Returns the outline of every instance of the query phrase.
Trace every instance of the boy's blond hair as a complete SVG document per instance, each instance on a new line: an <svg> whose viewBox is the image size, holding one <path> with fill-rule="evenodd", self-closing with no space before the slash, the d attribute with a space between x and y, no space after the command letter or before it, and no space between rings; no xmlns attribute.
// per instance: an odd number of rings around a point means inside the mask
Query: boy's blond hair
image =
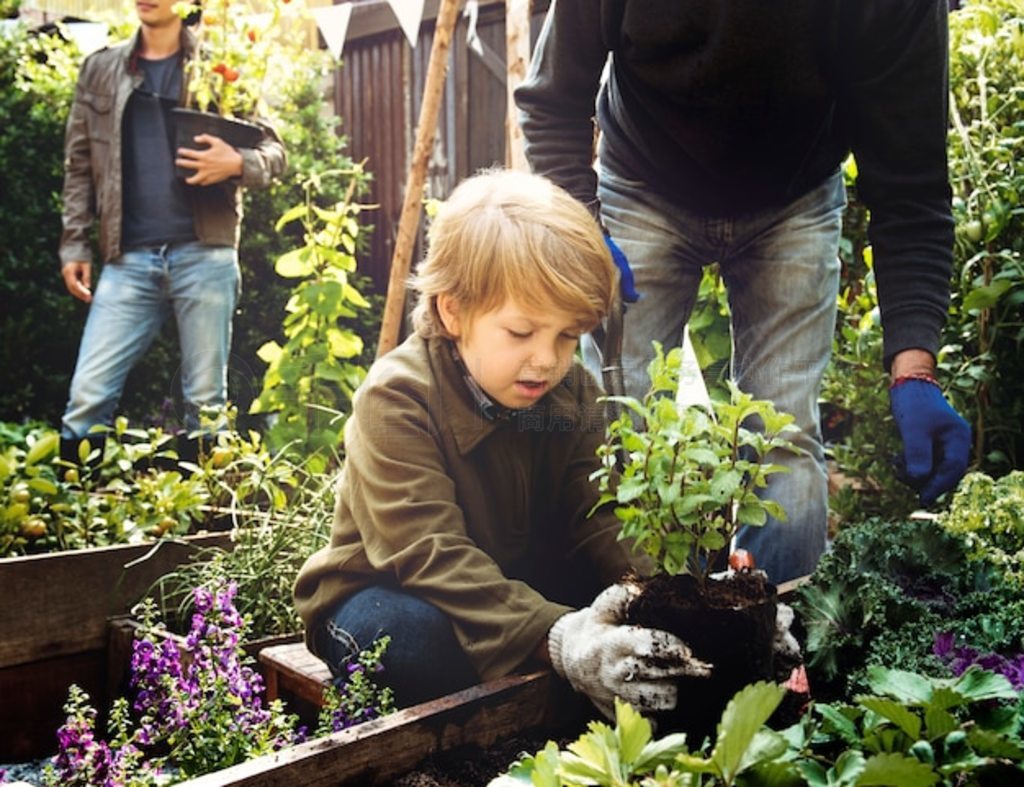
<svg viewBox="0 0 1024 787"><path fill-rule="evenodd" d="M452 297L467 323L479 314L500 306L510 298L525 306L552 307L578 316L582 331L594 328L611 308L618 283L618 274L596 221L582 204L544 177L511 170L488 170L462 181L442 205L428 232L428 252L410 283L420 294L413 316L415 331L425 337L447 335L437 311L437 296L444 294Z"/></svg>

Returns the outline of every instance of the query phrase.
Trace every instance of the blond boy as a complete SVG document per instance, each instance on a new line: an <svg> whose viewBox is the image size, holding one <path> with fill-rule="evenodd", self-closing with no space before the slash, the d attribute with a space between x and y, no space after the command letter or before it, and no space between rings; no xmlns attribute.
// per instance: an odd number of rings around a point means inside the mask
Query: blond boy
<svg viewBox="0 0 1024 787"><path fill-rule="evenodd" d="M331 544L307 560L294 587L297 607L307 626L307 646L341 676L349 659L381 634L391 635L382 678L394 688L399 705L408 705L544 661L607 714L616 694L649 711L675 706L674 676L706 672L682 642L667 633L621 625L627 593L616 581L631 567L610 508L588 515L598 498L590 477L604 426L599 388L574 357L580 335L595 327L610 308L618 277L598 227L586 209L546 178L496 170L469 179L454 190L430 228L428 253L414 280L420 298L414 315L415 334L374 365L357 395L345 434L346 463L339 482Z"/></svg>

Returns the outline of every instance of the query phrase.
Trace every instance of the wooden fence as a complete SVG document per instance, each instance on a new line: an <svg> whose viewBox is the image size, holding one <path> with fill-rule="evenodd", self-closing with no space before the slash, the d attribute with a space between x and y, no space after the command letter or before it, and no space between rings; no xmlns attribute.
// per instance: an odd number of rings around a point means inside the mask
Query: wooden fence
<svg viewBox="0 0 1024 787"><path fill-rule="evenodd" d="M382 293L386 288L432 40L438 0L427 0L417 46L410 48L385 0L368 0L355 4L342 60L335 79L335 104L352 159L364 160L374 179L367 202L378 206L364 216L365 223L374 225L367 252L359 262L362 271L371 277ZM506 88L505 83L505 3L501 0L481 0L475 27L467 15L460 15L449 57L449 67L433 153L427 173L426 196L444 199L458 181L480 169L505 163ZM539 30L547 0L534 0L533 35ZM473 26L484 56L473 50L467 37ZM412 260L417 260L423 244L419 243Z"/></svg>

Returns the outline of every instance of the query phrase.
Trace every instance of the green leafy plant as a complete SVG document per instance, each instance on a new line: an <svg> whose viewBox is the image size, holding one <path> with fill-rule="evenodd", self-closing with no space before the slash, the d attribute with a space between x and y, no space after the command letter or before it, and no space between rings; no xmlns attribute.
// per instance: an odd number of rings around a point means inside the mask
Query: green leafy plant
<svg viewBox="0 0 1024 787"><path fill-rule="evenodd" d="M159 578L147 592L171 630L183 634L195 610L194 588L212 588L231 583L237 588L235 604L248 621L251 634L257 638L291 634L301 631L301 624L292 601L291 588L300 567L308 556L328 542L334 498L333 478L327 477L309 477L283 511L271 513L252 511L242 514L230 533L230 546L197 549L189 561Z"/></svg>
<svg viewBox="0 0 1024 787"><path fill-rule="evenodd" d="M304 181L305 201L282 214L276 225L279 231L297 220L303 227L302 245L282 254L274 268L281 277L301 280L293 289L283 326L287 341L284 346L273 340L261 346L258 356L268 364L261 393L250 408L253 413L273 413L273 421L266 438L275 449L290 445L323 469L338 449L346 413L344 409L365 374L365 368L352 360L363 352L362 336L342 323L357 318L358 310L370 306L349 280L356 267L355 251L360 228L356 218L361 207L352 201L359 179L351 178L348 192L342 200L324 208L316 203L322 182L352 173L333 171L311 175Z"/></svg>
<svg viewBox="0 0 1024 787"><path fill-rule="evenodd" d="M663 574L693 574L702 584L741 527L764 525L769 515L784 521L785 514L778 503L757 496L769 476L786 470L771 460L777 452L798 450L785 436L795 430L792 415L777 412L770 402L756 401L729 381L730 400L713 404L713 413L696 406L680 408L673 399L679 385L681 350L675 347L668 354L655 342L655 357L649 368L652 388L642 401L632 397L606 397L625 409L608 427L606 441L598 450L603 464L593 475L602 493L597 506L616 502L615 512L622 522L621 537L633 539L637 549L650 556Z"/></svg>
<svg viewBox="0 0 1024 787"><path fill-rule="evenodd" d="M299 0L272 0L258 4L245 0L206 0L199 6L191 2L178 2L175 7L183 19L202 9L200 20L196 27L197 51L186 67L187 85L186 107L196 106L200 111L213 111L225 117L243 117L266 113L264 96L267 88L267 78L275 56L281 53L281 29L286 17L298 19Z"/></svg>
<svg viewBox="0 0 1024 787"><path fill-rule="evenodd" d="M715 746L708 751L690 752L683 734L653 739L651 725L628 705L616 699L616 728L597 722L565 751L549 741L544 749L513 764L507 773L491 782L491 787L513 787L520 784L547 787L594 785L609 787L686 787L743 785L747 787L854 787L858 785L887 785L891 787L922 787L985 784L979 777L1018 779L1024 762L1019 697L1005 678L973 667L957 678L929 678L915 673L878 667L871 670L871 693L859 695L850 704L816 705L797 723L779 732L765 725L783 699L785 689L768 681L749 685L735 695L722 714Z"/></svg>
<svg viewBox="0 0 1024 787"><path fill-rule="evenodd" d="M942 514L939 520L943 528L964 538L970 559L993 565L1006 581L1024 590L1024 471L1017 470L997 479L978 472L968 474L961 482L947 511Z"/></svg>
<svg viewBox="0 0 1024 787"><path fill-rule="evenodd" d="M883 665L935 676L948 675L947 667L932 653L936 634L950 632L959 642L990 651L1009 654L1024 650L1024 599L1015 585L1005 582L990 563L969 559L966 542L931 518L900 520L876 518L843 528L807 583L799 588L793 605L806 631L804 651L811 684L818 699L835 699L866 689L871 666Z"/></svg>
<svg viewBox="0 0 1024 787"><path fill-rule="evenodd" d="M1024 210L1020 206L1024 185L1024 136L1021 131L1024 90L1024 56L1020 43L1024 30L1024 4L1019 0L980 0L968 3L950 16L951 131L949 137L950 177L953 189L953 210L957 224L954 280L951 314L944 337L949 350L942 364L943 372L951 381L955 404L973 426L977 469L999 475L1023 465L1024 451L1020 427L1024 406L1020 383L1024 370L1020 346L1024 324Z"/></svg>

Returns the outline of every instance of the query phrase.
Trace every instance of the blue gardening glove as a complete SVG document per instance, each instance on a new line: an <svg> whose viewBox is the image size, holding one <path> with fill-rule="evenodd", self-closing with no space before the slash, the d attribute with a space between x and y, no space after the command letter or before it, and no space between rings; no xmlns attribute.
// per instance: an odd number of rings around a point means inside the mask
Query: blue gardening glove
<svg viewBox="0 0 1024 787"><path fill-rule="evenodd" d="M604 238L613 260L620 273L620 290L622 301L626 303L635 303L640 297L635 288L634 276L626 256L608 233L604 233Z"/></svg>
<svg viewBox="0 0 1024 787"><path fill-rule="evenodd" d="M967 469L971 439L970 426L946 401L938 384L933 380L926 378L904 378L896 381L890 388L891 409L904 446L903 469L907 483L919 492L921 504L927 507L933 504L941 494L955 488Z"/></svg>

